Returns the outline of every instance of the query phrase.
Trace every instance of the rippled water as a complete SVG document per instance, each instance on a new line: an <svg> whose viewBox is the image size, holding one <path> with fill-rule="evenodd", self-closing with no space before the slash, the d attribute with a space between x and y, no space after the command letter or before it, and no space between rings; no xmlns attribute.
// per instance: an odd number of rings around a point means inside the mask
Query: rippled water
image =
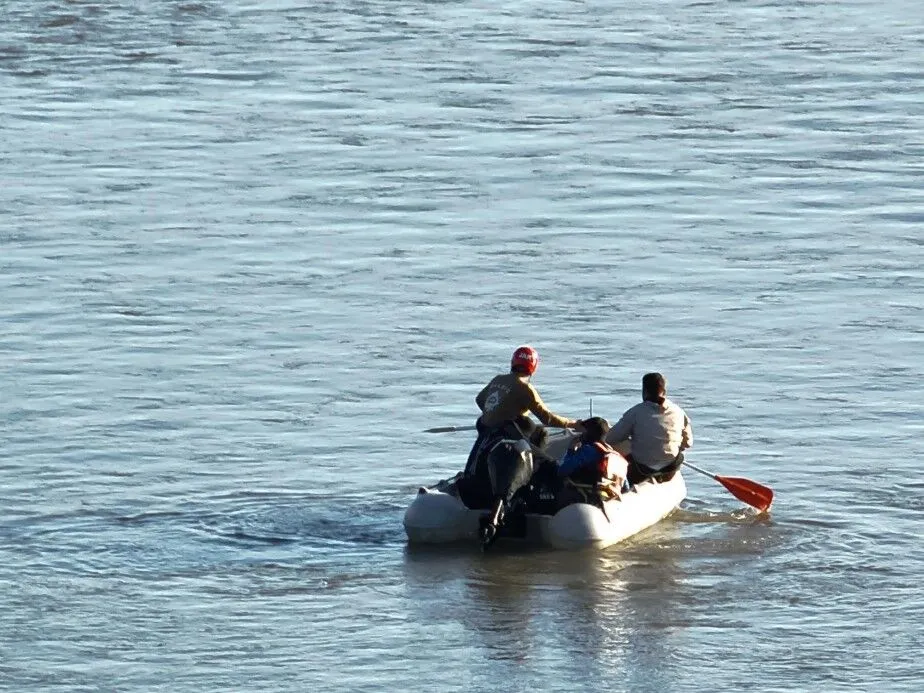
<svg viewBox="0 0 924 693"><path fill-rule="evenodd" d="M920 690L924 677L921 437L924 430L924 191L923 16L911 2L478 2L97 2L6 0L0 24L0 421L0 688L7 690L737 690ZM637 399L640 374L657 367L695 422L694 461L717 472L758 479L778 493L771 519L758 521L713 481L687 474L690 496L679 514L627 544L596 554L414 550L406 546L400 518L417 485L456 471L472 442L466 434L425 435L424 427L471 423L474 394L522 341L536 345L544 361L535 381L552 407L570 416L594 410L612 419Z"/></svg>

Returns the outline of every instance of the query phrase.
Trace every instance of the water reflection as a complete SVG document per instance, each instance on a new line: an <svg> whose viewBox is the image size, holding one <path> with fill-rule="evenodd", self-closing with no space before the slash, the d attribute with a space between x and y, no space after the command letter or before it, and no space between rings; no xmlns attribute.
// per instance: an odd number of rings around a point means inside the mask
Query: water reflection
<svg viewBox="0 0 924 693"><path fill-rule="evenodd" d="M408 546L404 557L409 602L423 620L453 618L470 636L470 646L482 652L487 660L514 666L529 661L531 671L551 666L559 677L610 687L624 685L633 690L669 691L675 687L676 668L668 665L689 621L681 576L684 556L677 525L667 523L642 535L637 541L600 552L557 552L511 547L486 555L471 546L428 549Z"/></svg>

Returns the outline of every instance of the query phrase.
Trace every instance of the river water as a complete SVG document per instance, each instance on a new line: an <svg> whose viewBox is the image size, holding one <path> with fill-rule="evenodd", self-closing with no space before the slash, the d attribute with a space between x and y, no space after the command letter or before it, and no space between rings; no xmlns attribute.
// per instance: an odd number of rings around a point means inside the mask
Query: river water
<svg viewBox="0 0 924 693"><path fill-rule="evenodd" d="M924 18L917 3L898 0L629 2L389 2L4 0L0 38L0 689L12 691L603 690L920 691L924 685L923 484L918 474L924 430L924 76ZM612 420L638 399L641 374L660 369L695 424L694 463L771 485L778 496L770 519L757 519L713 480L688 472L689 497L674 518L604 553L411 549L400 520L417 487L457 471L471 443L470 434L424 434L426 427L471 424L476 393L521 342L535 345L543 359L534 381L553 410L580 417L589 407Z"/></svg>

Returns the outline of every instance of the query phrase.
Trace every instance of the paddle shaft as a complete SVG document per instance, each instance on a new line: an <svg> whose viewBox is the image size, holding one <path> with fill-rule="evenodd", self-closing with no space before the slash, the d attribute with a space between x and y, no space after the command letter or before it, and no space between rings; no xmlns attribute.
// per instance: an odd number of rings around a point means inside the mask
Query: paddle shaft
<svg viewBox="0 0 924 693"><path fill-rule="evenodd" d="M717 475L714 474L691 463L684 460L683 465L691 468L717 481L719 480Z"/></svg>
<svg viewBox="0 0 924 693"><path fill-rule="evenodd" d="M452 432L476 430L476 426L472 425L467 425L465 426L453 426L439 427L426 429L422 432L431 433L445 433Z"/></svg>
<svg viewBox="0 0 924 693"><path fill-rule="evenodd" d="M472 425L466 426L455 426L437 427L423 430L426 433L446 433L453 432L477 430L477 426ZM542 450L533 444L525 434L520 430L516 423L512 424L516 427L523 439L527 441L533 453L541 459L552 459Z"/></svg>

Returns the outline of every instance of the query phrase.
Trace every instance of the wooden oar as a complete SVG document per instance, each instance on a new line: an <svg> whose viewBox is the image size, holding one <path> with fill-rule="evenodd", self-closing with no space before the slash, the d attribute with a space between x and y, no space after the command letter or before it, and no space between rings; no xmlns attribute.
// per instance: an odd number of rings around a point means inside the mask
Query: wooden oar
<svg viewBox="0 0 924 693"><path fill-rule="evenodd" d="M774 494L770 488L748 479L736 477L729 477L713 474L684 460L683 464L719 482L737 498L745 503L754 507L762 512L767 512L772 504Z"/></svg>
<svg viewBox="0 0 924 693"><path fill-rule="evenodd" d="M439 427L426 429L422 432L431 433L442 433L462 431L476 430L476 427L473 425L468 425L466 426L453 426Z"/></svg>

